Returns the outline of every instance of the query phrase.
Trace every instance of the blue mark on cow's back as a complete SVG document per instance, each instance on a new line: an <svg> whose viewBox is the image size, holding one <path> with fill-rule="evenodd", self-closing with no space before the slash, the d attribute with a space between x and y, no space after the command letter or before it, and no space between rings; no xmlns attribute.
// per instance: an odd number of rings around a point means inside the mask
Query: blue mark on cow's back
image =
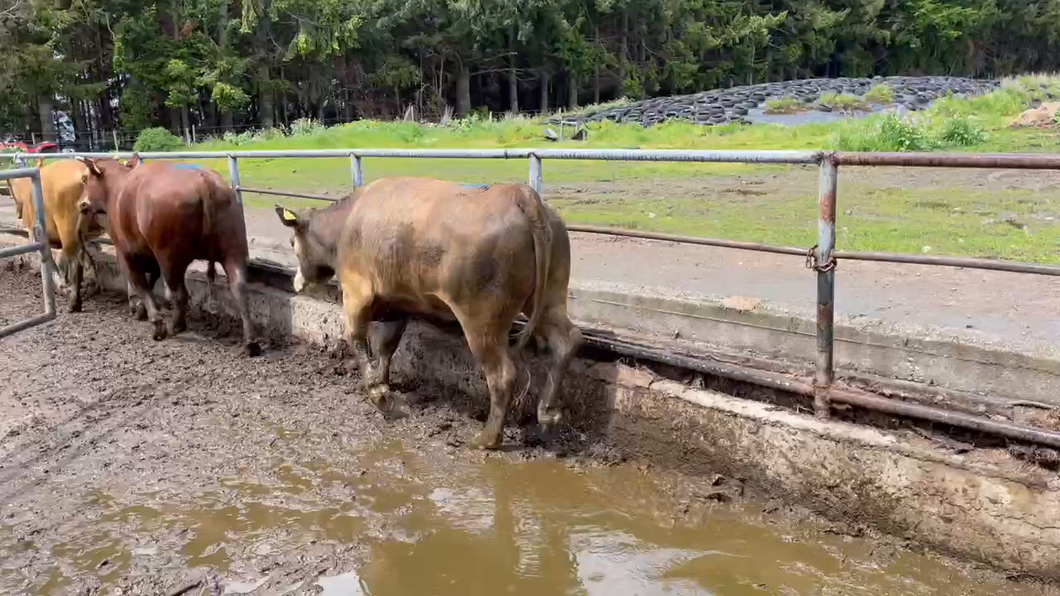
<svg viewBox="0 0 1060 596"><path fill-rule="evenodd" d="M173 163L172 166L177 169L198 170L202 169L200 165L193 164Z"/></svg>
<svg viewBox="0 0 1060 596"><path fill-rule="evenodd" d="M481 190L487 190L492 186L489 184L465 183L463 183L459 186L466 188Z"/></svg>

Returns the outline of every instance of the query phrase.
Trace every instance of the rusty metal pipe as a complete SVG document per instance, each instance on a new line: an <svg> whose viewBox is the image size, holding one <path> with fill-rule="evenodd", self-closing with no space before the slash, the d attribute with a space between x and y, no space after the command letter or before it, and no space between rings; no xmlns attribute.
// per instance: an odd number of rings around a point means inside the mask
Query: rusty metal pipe
<svg viewBox="0 0 1060 596"><path fill-rule="evenodd" d="M814 409L818 419L827 419L830 414L827 391L834 381L834 306L835 272L832 252L835 247L838 169L832 155L824 156L820 166L818 208L818 239L814 256L817 282L816 347L817 351L814 383L815 391Z"/></svg>
<svg viewBox="0 0 1060 596"><path fill-rule="evenodd" d="M1051 446L1060 449L1060 433L981 417L892 399L846 389L833 389L830 393L830 399L835 402L843 403L862 408L889 414L930 421L1001 436L1012 439Z"/></svg>
<svg viewBox="0 0 1060 596"><path fill-rule="evenodd" d="M1040 154L975 154L893 153L849 153L842 152L834 154L836 165L849 166L879 166L1002 169L1060 169L1060 155Z"/></svg>
<svg viewBox="0 0 1060 596"><path fill-rule="evenodd" d="M290 197L336 202L342 199L327 196L304 193L299 193L269 189L255 188L242 186L238 186L237 189L243 192L266 195Z"/></svg>
<svg viewBox="0 0 1060 596"><path fill-rule="evenodd" d="M698 237L660 233L636 231L610 227L572 224L566 226L569 231L645 239L710 246L789 255L804 257L808 253L805 249L750 242Z"/></svg>
<svg viewBox="0 0 1060 596"><path fill-rule="evenodd" d="M909 255L892 253L835 251L834 257L841 260L854 260L901 263L967 268L1053 276L1060 276L1060 267L1056 266L975 258L939 256Z"/></svg>

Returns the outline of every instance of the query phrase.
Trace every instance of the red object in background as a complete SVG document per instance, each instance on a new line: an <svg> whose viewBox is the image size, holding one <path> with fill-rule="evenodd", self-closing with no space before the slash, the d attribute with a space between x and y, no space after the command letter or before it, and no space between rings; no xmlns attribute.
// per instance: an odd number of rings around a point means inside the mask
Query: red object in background
<svg viewBox="0 0 1060 596"><path fill-rule="evenodd" d="M0 148L11 149L17 149L21 152L33 154L42 153L55 153L59 152L59 148L57 144L53 142L45 142L39 143L33 146L29 146L19 140L12 142L8 142L0 143Z"/></svg>

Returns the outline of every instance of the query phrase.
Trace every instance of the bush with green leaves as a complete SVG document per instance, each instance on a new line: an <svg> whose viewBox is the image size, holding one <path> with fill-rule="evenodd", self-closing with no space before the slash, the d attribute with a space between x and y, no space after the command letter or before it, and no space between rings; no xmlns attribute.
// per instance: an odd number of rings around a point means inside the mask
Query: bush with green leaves
<svg viewBox="0 0 1060 596"><path fill-rule="evenodd" d="M158 127L142 130L139 134L134 145L134 150L138 152L161 152L174 151L180 149L183 145L183 141L167 129Z"/></svg>
<svg viewBox="0 0 1060 596"><path fill-rule="evenodd" d="M987 139L987 134L974 122L967 118L949 118L944 123L940 135L941 140L947 145L964 147L977 145L982 143Z"/></svg>
<svg viewBox="0 0 1060 596"><path fill-rule="evenodd" d="M895 96L893 88L888 83L880 83L872 87L864 96L865 101L876 104L890 104L894 102Z"/></svg>

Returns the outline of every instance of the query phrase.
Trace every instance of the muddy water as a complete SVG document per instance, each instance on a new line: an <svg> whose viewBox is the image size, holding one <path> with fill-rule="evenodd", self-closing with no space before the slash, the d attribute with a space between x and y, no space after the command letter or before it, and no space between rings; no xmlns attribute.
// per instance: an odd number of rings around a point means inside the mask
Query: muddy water
<svg viewBox="0 0 1060 596"><path fill-rule="evenodd" d="M516 428L507 432L505 453L481 454L465 447L481 426L459 395L396 378L411 399L413 416L387 425L356 391L357 376L329 355L311 347L273 345L257 360L238 356L238 331L215 340L196 318L189 333L172 341L152 342L146 327L129 321L120 295L87 301L86 312L0 341L0 594L298 594L355 595L632 594L795 595L898 594L1011 595L1056 593L937 557L907 551L891 539L843 536L844 530L790 510L748 502L718 503L709 499L712 479L686 477L633 464L606 466L590 450L527 448ZM9 313L29 312L38 307L39 278L0 270L0 325Z"/></svg>
<svg viewBox="0 0 1060 596"><path fill-rule="evenodd" d="M93 574L104 588L132 570L133 559L166 556L173 565L214 569L225 593L295 593L314 588L326 595L484 594L1017 594L1008 584L978 584L961 569L937 559L874 545L872 541L825 534L812 525L773 524L743 508L682 502L671 493L677 488L632 466L575 467L554 459L521 462L504 457L487 457L478 461L457 457L440 469L437 458L416 453L398 440L385 440L369 450L349 454L354 468L335 469L324 460L276 461L262 483L240 478L219 478L218 489L187 500L151 492L114 499L104 490L92 492L82 504L92 521L45 550L31 543L12 544L10 533L0 532L0 553L7 558L16 548L53 561L57 568L30 591L41 594L60 593L71 584L65 574ZM235 561L318 543L357 544L347 563L348 571L266 588L268 574ZM175 530L182 537L168 546L152 545L152 537L172 536ZM3 575L13 578L18 571L4 565Z"/></svg>

